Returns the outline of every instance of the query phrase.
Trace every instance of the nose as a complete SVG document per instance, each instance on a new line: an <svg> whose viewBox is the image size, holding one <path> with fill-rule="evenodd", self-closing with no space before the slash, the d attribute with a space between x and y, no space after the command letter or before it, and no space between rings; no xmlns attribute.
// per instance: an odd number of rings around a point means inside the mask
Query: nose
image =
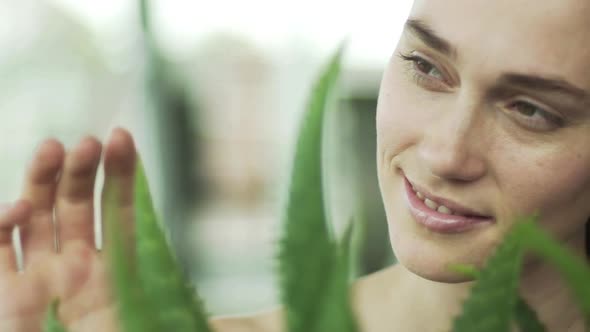
<svg viewBox="0 0 590 332"><path fill-rule="evenodd" d="M486 171L485 127L482 123L481 118L475 112L464 108L446 112L435 121L424 127L424 132L418 147L418 157L420 162L427 167L433 176L444 179L458 181L473 181L483 176Z"/></svg>

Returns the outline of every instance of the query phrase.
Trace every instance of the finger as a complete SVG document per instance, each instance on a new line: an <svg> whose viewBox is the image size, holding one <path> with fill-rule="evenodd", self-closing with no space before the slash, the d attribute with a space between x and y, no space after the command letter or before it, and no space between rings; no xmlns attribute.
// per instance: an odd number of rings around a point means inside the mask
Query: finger
<svg viewBox="0 0 590 332"><path fill-rule="evenodd" d="M31 205L26 201L20 200L13 204L4 204L0 205L0 273L8 271L16 271L17 268L15 252L12 241L12 234L15 226L22 224L30 218L31 212Z"/></svg>
<svg viewBox="0 0 590 332"><path fill-rule="evenodd" d="M54 251L54 238L53 215L55 194L57 185L57 178L63 164L64 156L65 155L63 145L54 139L50 139L42 143L34 157L25 180L22 198L30 202L32 209L32 214L30 219L20 227L25 266L32 264L39 255Z"/></svg>
<svg viewBox="0 0 590 332"><path fill-rule="evenodd" d="M55 205L55 222L60 246L66 246L70 242L79 240L94 246L93 228L94 212L94 188L97 169L100 162L102 148L100 142L92 137L87 137L81 141L79 145L66 155L64 164L58 184Z"/></svg>
<svg viewBox="0 0 590 332"><path fill-rule="evenodd" d="M110 201L113 209L117 213L116 218L120 223L128 253L132 253L134 246L133 197L133 188L136 158L136 151L133 140L129 132L123 129L117 128L113 132L109 141L105 149L105 158L104 162L105 176L105 184L103 188L102 197L103 206L102 207L104 217L106 209L105 204L110 195L114 193L114 200ZM103 231L104 237L104 248L109 248L108 230ZM103 229L108 226L103 224Z"/></svg>
<svg viewBox="0 0 590 332"><path fill-rule="evenodd" d="M6 245L10 245L11 243L12 235L11 237L13 226L14 228L13 219L12 221L9 214L12 207L11 204L2 203L0 206L0 246L4 247Z"/></svg>

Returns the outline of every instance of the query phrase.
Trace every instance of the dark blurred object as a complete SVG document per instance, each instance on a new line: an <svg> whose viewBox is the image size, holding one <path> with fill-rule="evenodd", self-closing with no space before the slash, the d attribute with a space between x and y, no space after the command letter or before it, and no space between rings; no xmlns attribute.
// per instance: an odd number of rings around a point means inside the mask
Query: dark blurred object
<svg viewBox="0 0 590 332"><path fill-rule="evenodd" d="M356 138L353 142L354 153L358 159L358 165L357 169L359 179L357 192L362 209L361 216L365 221L364 239L360 255L360 275L368 274L376 271L391 263L391 249L389 243L387 224L384 208L378 185L376 158L376 134L375 121L377 97L365 96L350 96L346 101L353 111L352 116L354 117Z"/></svg>
<svg viewBox="0 0 590 332"><path fill-rule="evenodd" d="M141 20L145 54L147 59L145 69L148 104L147 110L158 145L156 148L159 158L162 182L163 218L169 232L171 242L179 260L186 272L190 270L189 262L195 262L191 257L191 253L187 246L185 233L191 220L192 207L202 196L205 191L200 171L195 172L195 168L201 164L198 160L200 153L197 123L198 108L193 104L187 93L186 84L181 75L177 73L165 58L157 45L152 24L150 18L150 8L148 0L140 0Z"/></svg>
<svg viewBox="0 0 590 332"><path fill-rule="evenodd" d="M379 69L372 70L365 68L357 69L351 68L343 75L344 97L341 101L345 126L349 132L345 142L348 162L353 164L351 184L354 189L355 218L360 218L361 226L359 230L359 240L358 275L362 276L379 270L395 262L389 240L387 221L377 178L376 151L376 128L375 121L378 93L381 73Z"/></svg>

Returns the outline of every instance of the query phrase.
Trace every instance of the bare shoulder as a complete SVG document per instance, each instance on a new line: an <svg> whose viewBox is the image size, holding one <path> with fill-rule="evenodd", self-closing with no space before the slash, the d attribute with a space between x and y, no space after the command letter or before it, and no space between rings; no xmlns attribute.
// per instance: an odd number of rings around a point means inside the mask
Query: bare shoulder
<svg viewBox="0 0 590 332"><path fill-rule="evenodd" d="M260 312L248 315L232 316L221 316L211 319L210 323L215 332L283 332L283 311L278 307L273 309Z"/></svg>
<svg viewBox="0 0 590 332"><path fill-rule="evenodd" d="M395 292L399 271L398 266L393 266L361 278L355 281L351 287L352 303L353 308L361 326L361 331L373 331L384 324L383 317L391 318L392 305L388 302L391 298L389 292ZM273 309L249 315L229 316L221 316L213 318L210 322L215 332L284 332L284 314L282 308L278 307Z"/></svg>

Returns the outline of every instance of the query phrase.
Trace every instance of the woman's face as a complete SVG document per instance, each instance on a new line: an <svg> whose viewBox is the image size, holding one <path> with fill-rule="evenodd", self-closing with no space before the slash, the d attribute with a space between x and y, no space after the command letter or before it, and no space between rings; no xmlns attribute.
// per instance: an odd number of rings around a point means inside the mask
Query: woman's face
<svg viewBox="0 0 590 332"><path fill-rule="evenodd" d="M449 282L465 280L448 269L449 264L483 264L518 216L537 213L541 224L563 242L575 242L583 238L584 225L590 214L590 22L590 3L586 0L417 0L400 42L384 74L377 111L378 175L388 220L391 243L398 259L409 270L428 279ZM406 181L414 185L421 194L407 188ZM423 204L424 196L432 198L428 208Z"/></svg>

